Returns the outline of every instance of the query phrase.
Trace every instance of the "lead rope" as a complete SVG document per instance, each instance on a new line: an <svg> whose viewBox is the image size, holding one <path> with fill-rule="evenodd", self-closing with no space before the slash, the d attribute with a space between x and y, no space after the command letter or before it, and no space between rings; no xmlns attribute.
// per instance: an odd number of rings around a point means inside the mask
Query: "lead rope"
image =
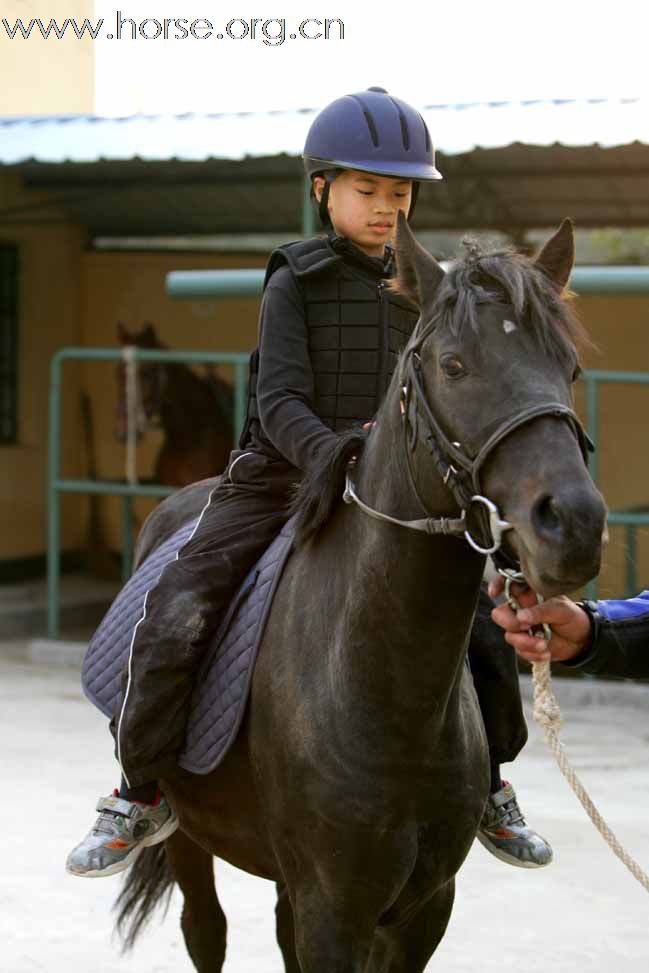
<svg viewBox="0 0 649 973"><path fill-rule="evenodd" d="M533 716L543 731L545 739L555 758L562 773L596 828L603 837L613 852L626 867L645 890L649 892L649 877L621 844L594 804L569 761L560 738L562 719L559 704L551 685L550 661L540 661L532 664L534 693ZM515 581L522 584L526 584L524 577L518 572L502 570L500 573L505 577L505 596L512 610L516 611L521 607L511 592L511 583ZM548 642L552 634L549 626L543 625L543 635ZM537 595L540 604L543 600L541 596Z"/></svg>

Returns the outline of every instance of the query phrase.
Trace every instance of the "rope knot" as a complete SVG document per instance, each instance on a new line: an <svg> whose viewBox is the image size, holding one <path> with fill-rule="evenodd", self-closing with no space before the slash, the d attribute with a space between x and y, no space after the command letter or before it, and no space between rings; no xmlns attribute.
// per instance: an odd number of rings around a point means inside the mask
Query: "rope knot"
<svg viewBox="0 0 649 973"><path fill-rule="evenodd" d="M534 696L534 705L533 712L534 718L543 729L559 734L562 724L562 719L559 705L550 685L550 662L538 662L533 664Z"/></svg>

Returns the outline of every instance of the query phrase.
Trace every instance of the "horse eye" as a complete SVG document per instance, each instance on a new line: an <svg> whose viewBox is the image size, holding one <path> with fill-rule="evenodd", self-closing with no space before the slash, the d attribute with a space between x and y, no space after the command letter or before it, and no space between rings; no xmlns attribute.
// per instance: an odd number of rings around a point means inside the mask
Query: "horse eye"
<svg viewBox="0 0 649 973"><path fill-rule="evenodd" d="M582 367L579 365L577 365L574 370L571 380L572 384L573 383L582 375L583 371Z"/></svg>
<svg viewBox="0 0 649 973"><path fill-rule="evenodd" d="M440 360L440 365L445 375L450 378L458 378L467 373L462 361L457 355L449 354Z"/></svg>

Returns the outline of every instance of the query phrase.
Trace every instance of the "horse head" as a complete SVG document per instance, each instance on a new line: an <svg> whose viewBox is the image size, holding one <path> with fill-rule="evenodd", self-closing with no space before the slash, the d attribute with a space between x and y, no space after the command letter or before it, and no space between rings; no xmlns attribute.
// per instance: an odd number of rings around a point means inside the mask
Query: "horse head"
<svg viewBox="0 0 649 973"><path fill-rule="evenodd" d="M134 423L136 437L138 442L147 430L158 424L165 380L164 368L157 362L133 363L136 375L134 412L132 419ZM118 441L125 442L128 432L128 424L127 365L124 359L117 364L116 372L118 393L115 417L115 436ZM124 348L135 347L146 349L163 349L167 347L159 339L154 326L148 322L138 331L130 332L121 320L117 326L117 334L120 345Z"/></svg>
<svg viewBox="0 0 649 973"><path fill-rule="evenodd" d="M544 597L575 590L599 572L607 509L587 470L586 453L590 444L573 409L573 384L579 373L578 346L587 340L564 292L574 263L573 223L566 219L534 260L509 250L485 252L469 241L465 256L452 264L447 273L416 240L401 213L396 241L398 274L390 286L418 306L421 316L392 383L399 383L404 436L413 485L426 512L443 514L465 509L469 538L483 550L496 547L499 517L505 520L499 557L502 563L518 564L529 583Z"/></svg>

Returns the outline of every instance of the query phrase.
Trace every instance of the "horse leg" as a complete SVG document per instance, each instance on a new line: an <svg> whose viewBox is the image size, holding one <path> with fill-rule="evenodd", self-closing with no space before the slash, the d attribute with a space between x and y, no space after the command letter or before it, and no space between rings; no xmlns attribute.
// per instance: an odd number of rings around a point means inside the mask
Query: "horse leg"
<svg viewBox="0 0 649 973"><path fill-rule="evenodd" d="M359 903L352 895L338 894L334 900L320 892L314 881L310 887L303 885L297 890L295 897L295 943L299 970L303 973L366 973L374 932L374 920L370 919L359 910Z"/></svg>
<svg viewBox="0 0 649 973"><path fill-rule="evenodd" d="M366 973L423 973L444 934L451 914L455 891L455 882L452 878L429 900L410 917L377 927L372 950Z"/></svg>
<svg viewBox="0 0 649 973"><path fill-rule="evenodd" d="M217 897L214 882L213 856L201 848L178 829L166 842L166 851L173 875L184 895L184 903L181 920L181 926L188 952L198 973L221 973L225 958L226 946L226 919Z"/></svg>
<svg viewBox="0 0 649 973"><path fill-rule="evenodd" d="M296 954L294 917L290 900L286 886L277 882L276 925L276 931L277 941L281 951L285 968L285 973L302 973Z"/></svg>

